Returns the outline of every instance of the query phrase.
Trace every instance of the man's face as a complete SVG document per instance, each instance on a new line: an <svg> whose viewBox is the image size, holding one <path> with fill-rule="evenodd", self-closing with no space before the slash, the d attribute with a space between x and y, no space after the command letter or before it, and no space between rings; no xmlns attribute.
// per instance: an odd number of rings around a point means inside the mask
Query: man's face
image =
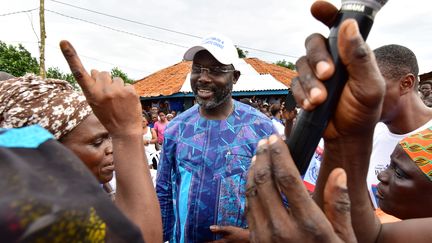
<svg viewBox="0 0 432 243"><path fill-rule="evenodd" d="M386 124L390 123L398 114L401 110L399 107L401 97L400 86L401 80L399 79L391 78L391 75L386 74L385 68L380 65L385 65L378 61L378 65L382 75L384 77L386 84L386 88L380 120Z"/></svg>
<svg viewBox="0 0 432 243"><path fill-rule="evenodd" d="M158 115L156 114L152 114L152 119L153 123L157 122L158 120Z"/></svg>
<svg viewBox="0 0 432 243"><path fill-rule="evenodd" d="M237 80L239 76L239 72L235 71L232 65L225 65L216 60L208 51L201 51L196 53L193 62L190 82L197 102L201 107L203 109L213 109L227 103L225 102L230 99L233 85Z"/></svg>
<svg viewBox="0 0 432 243"><path fill-rule="evenodd" d="M422 93L423 97L428 97L431 93L431 88L432 88L430 84L426 83L424 84L422 84L420 88L420 92Z"/></svg>

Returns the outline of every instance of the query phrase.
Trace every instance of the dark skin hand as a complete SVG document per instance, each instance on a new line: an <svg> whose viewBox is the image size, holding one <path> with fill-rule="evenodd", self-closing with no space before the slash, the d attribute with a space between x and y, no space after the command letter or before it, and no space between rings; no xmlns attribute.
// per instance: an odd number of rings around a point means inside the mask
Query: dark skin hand
<svg viewBox="0 0 432 243"><path fill-rule="evenodd" d="M324 212L317 206L307 191L297 170L286 145L278 136L272 135L268 140L264 139L259 142L256 155L252 160L252 166L248 174L247 191L247 215L249 226L251 242L357 242L351 225L350 210L350 203L346 186L346 176L342 169L335 170L330 177L326 187ZM281 196L282 192L288 198L290 209L285 208Z"/></svg>
<svg viewBox="0 0 432 243"><path fill-rule="evenodd" d="M90 76L85 70L73 46L68 41L61 41L60 47L76 80L81 87L86 98L94 113L102 124L108 131L112 138L114 162L115 164L117 188L115 203L126 216L141 229L143 237L146 242L162 242L162 227L160 211L158 202L151 178L146 157L144 151L142 135L142 127L141 108L138 96L132 86L125 86L122 78L114 78L113 80L108 72L99 72L93 69Z"/></svg>
<svg viewBox="0 0 432 243"><path fill-rule="evenodd" d="M242 243L248 243L249 241L249 230L237 227L231 226L223 226L214 225L210 226L210 229L213 233L222 235L222 239L217 240L212 242L215 243L227 243L231 242Z"/></svg>
<svg viewBox="0 0 432 243"><path fill-rule="evenodd" d="M352 204L357 206L352 207L352 217L354 229L359 242L365 242L374 241L380 230L380 225L371 209L365 181L372 146L373 130L380 117L385 89L385 82L380 73L373 54L364 41L359 32L357 24L354 20L346 20L340 26L338 41L339 55L348 72L348 78L333 116L330 120L323 136L325 143L324 157L314 195L314 199L321 208L324 203L324 186L331 171L335 168L340 167L344 168L348 176L349 192ZM313 34L306 39L306 56L300 58L296 64L299 75L292 88L296 101L303 109L312 110L326 99L327 93L323 82L331 77L335 69L329 53L326 47L326 38L319 34ZM313 4L311 10L313 16L328 26L331 26L337 14L337 9L328 2L318 1ZM368 224L364 223L367 218Z"/></svg>
<svg viewBox="0 0 432 243"><path fill-rule="evenodd" d="M375 214L369 199L366 183L366 179L372 145L373 132L375 124L380 119L385 83L377 67L374 56L362 39L354 22L346 19L339 29L338 48L342 63L346 66L349 76L336 110L324 134L325 147L324 158L315 190L314 199L321 208L326 208L326 195L325 184L331 177L331 171L338 166L344 168L347 174L348 190L352 205L351 210L352 225L359 242L429 242L432 234L430 230L431 218L405 220L397 223L381 224ZM303 109L312 110L324 101L327 94L323 83L334 73L334 67L325 44L325 38L321 35L315 34L308 37L306 44L307 54L296 63L299 77L294 84L293 92L297 102ZM337 13L337 9L328 2L321 1L314 3L311 10L316 19L331 27Z"/></svg>

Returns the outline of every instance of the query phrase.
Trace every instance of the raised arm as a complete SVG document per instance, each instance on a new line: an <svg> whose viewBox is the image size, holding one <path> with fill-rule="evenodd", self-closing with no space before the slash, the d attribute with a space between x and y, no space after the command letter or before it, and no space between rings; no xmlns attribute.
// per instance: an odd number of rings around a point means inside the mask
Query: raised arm
<svg viewBox="0 0 432 243"><path fill-rule="evenodd" d="M152 135L152 139L150 141L151 144L156 144L157 142L157 137L156 133L154 129L149 127L150 130Z"/></svg>
<svg viewBox="0 0 432 243"><path fill-rule="evenodd" d="M324 159L319 176L319 180L317 184L315 198L318 203L323 207L323 198L324 186L330 172L336 167L343 167L347 173L348 183L348 189L352 205L351 212L353 226L359 242L375 242L380 230L381 224L375 215L368 196L366 184L366 179L372 145L372 141L374 128L380 116L382 103L385 90L385 83L376 64L373 54L364 42L359 32L356 22L352 20L348 20L341 24L338 39L339 55L348 72L349 76L334 115L330 121L324 135L325 144L324 153ZM305 109L312 110L326 98L327 93L322 82L330 77L334 71L334 66L327 50L324 37L315 33L307 38L306 43L307 55L297 62L299 77L293 89L297 102ZM314 16L323 22L330 25L333 18L336 14L336 9L327 2L320 1L313 5L312 10Z"/></svg>
<svg viewBox="0 0 432 243"><path fill-rule="evenodd" d="M117 190L115 203L129 219L139 227L146 242L162 242L162 232L160 210L151 179L143 146L141 122L141 112L139 100L137 94L132 86L125 86L122 78L114 78L113 80L108 72L99 72L93 69L90 76L85 70L76 52L71 44L66 41L61 41L60 46L63 53L75 78L82 89L94 113L109 132L112 138L116 174Z"/></svg>

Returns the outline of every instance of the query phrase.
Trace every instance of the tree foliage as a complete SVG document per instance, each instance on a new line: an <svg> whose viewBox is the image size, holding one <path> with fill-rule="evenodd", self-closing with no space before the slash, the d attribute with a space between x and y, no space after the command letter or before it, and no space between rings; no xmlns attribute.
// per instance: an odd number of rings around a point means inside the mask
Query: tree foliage
<svg viewBox="0 0 432 243"><path fill-rule="evenodd" d="M30 52L27 50L20 44L16 47L5 43L0 40L0 70L11 74L14 76L19 77L24 75L27 73L32 73L39 74L39 64L36 58L32 57ZM75 89L80 89L78 84L71 73L65 73L61 71L58 67L49 67L46 73L46 78L52 78L64 80L68 81ZM117 67L114 67L111 71L111 77L118 77L122 78L125 82L130 84L134 83L134 80L130 79L127 74Z"/></svg>
<svg viewBox="0 0 432 243"><path fill-rule="evenodd" d="M246 58L248 54L248 51L243 50L237 46L236 47L238 54L239 58Z"/></svg>
<svg viewBox="0 0 432 243"><path fill-rule="evenodd" d="M57 67L49 67L46 73L46 77L48 78L52 78L56 79L65 80L69 82L76 90L80 89L79 86L77 82L71 73L64 73Z"/></svg>
<svg viewBox="0 0 432 243"><path fill-rule="evenodd" d="M31 56L31 53L28 51L20 44L16 47L11 45L8 45L0 40L0 71L7 72L17 77L25 75L27 73L32 73L39 74L39 65L37 59Z"/></svg>
<svg viewBox="0 0 432 243"><path fill-rule="evenodd" d="M273 64L277 64L276 65L284 67L292 70L296 70L296 67L294 63L287 61L284 59L283 60L277 61Z"/></svg>
<svg viewBox="0 0 432 243"><path fill-rule="evenodd" d="M125 83L133 84L134 82L134 80L130 79L126 73L125 73L117 67L114 67L111 71L111 75L114 79L114 77L118 77L122 78Z"/></svg>

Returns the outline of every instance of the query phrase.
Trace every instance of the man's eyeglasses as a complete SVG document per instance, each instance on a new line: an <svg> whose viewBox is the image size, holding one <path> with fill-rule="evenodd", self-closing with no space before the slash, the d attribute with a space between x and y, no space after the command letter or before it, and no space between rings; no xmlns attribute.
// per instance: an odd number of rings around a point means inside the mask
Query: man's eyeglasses
<svg viewBox="0 0 432 243"><path fill-rule="evenodd" d="M195 64L196 65L192 65L192 74L201 74L205 69L208 73L208 75L215 76L219 76L228 73L236 71L227 67L221 67L215 66L206 68Z"/></svg>

